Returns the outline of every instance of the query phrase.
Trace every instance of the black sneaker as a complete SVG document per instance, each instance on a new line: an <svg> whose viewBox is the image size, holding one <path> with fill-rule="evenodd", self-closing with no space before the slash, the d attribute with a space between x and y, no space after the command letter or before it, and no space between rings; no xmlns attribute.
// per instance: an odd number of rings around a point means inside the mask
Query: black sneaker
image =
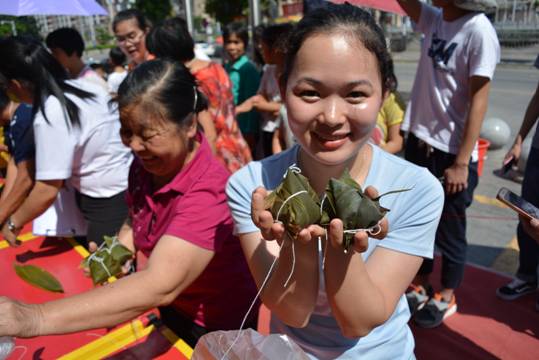
<svg viewBox="0 0 539 360"><path fill-rule="evenodd" d="M410 284L409 288L405 295L406 297L410 312L413 315L416 311L421 309L434 294L433 288L429 284L425 287L420 285Z"/></svg>
<svg viewBox="0 0 539 360"><path fill-rule="evenodd" d="M501 287L496 290L496 295L500 298L504 300L514 300L524 295L536 292L537 286L537 282L528 282L515 278L514 280L507 284Z"/></svg>
<svg viewBox="0 0 539 360"><path fill-rule="evenodd" d="M440 293L436 293L423 307L414 314L413 318L415 323L419 326L425 328L433 328L441 325L443 320L456 313L457 309L456 299L454 294L449 302L444 301Z"/></svg>

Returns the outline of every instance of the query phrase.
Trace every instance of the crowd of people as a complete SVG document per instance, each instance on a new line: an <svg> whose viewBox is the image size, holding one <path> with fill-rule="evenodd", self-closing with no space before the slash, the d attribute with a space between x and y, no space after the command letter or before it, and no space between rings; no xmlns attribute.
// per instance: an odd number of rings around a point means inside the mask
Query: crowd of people
<svg viewBox="0 0 539 360"><path fill-rule="evenodd" d="M384 34L369 12L348 4L327 4L307 13L299 23L269 25L255 29L252 47L246 26L232 22L222 31L226 57L222 65L197 54L185 20L174 17L152 25L138 9L118 12L111 26L118 46L110 50L107 79L83 62L84 42L78 31L67 27L51 32L44 42L21 35L0 40L0 121L11 156L0 201L0 219L3 237L14 247L21 229L60 203L79 213L86 226L76 239L93 252L102 244L104 236L118 236L118 241L133 252L136 268L112 284L51 302L30 305L0 296L0 336L31 337L115 326L158 306L163 322L192 347L207 332L257 326L257 310L247 312L256 295L272 311L271 332L285 334L314 358L414 358L414 339L407 322L412 318L419 327L437 327L458 308L455 293L463 279L466 256L466 209L470 206L477 183L477 141L488 103L489 87L501 54L496 32L485 14L470 7L466 1L434 0L434 7L416 0L398 1L424 37L419 67L408 104L403 101ZM398 188L408 191L382 198L381 205L392 210L378 223L379 232L355 228L351 251L343 251L344 223L335 218L326 226L311 224L292 237L264 205L269 192L277 188L289 171L301 172L318 195L323 194L331 178L339 178L347 171L371 199ZM521 218L518 244L531 250L522 255L517 279L497 292L509 300L537 288L537 237L538 221ZM529 105L523 125L507 157L519 158L522 143L539 116L539 96L536 92ZM523 196L537 206L537 133L523 183ZM441 289L435 290L431 285L434 245L442 252ZM52 223L52 235L65 235Z"/></svg>

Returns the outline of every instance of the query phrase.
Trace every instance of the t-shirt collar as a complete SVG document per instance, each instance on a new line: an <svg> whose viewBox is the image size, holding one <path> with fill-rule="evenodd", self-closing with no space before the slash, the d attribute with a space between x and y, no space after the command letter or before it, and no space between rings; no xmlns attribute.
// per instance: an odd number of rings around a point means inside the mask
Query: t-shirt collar
<svg viewBox="0 0 539 360"><path fill-rule="evenodd" d="M181 193L186 193L194 182L200 178L206 171L211 161L213 155L209 145L204 135L199 131L196 136L196 140L200 143L200 145L194 157L171 181L154 193L157 194L162 194L171 191L175 191Z"/></svg>
<svg viewBox="0 0 539 360"><path fill-rule="evenodd" d="M232 67L233 69L238 71L243 65L249 61L248 57L244 53L238 60L232 64Z"/></svg>

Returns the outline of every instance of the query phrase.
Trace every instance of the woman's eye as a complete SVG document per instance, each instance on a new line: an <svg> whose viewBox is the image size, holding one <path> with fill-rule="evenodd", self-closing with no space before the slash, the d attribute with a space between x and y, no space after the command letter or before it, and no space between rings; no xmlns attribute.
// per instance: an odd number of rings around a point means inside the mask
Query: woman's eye
<svg viewBox="0 0 539 360"><path fill-rule="evenodd" d="M354 102L359 101L365 98L366 96L367 95L363 92L359 91L354 91L347 94L347 97L349 100Z"/></svg>
<svg viewBox="0 0 539 360"><path fill-rule="evenodd" d="M304 98L309 99L319 98L320 96L320 95L317 91L313 90L302 90L299 95Z"/></svg>

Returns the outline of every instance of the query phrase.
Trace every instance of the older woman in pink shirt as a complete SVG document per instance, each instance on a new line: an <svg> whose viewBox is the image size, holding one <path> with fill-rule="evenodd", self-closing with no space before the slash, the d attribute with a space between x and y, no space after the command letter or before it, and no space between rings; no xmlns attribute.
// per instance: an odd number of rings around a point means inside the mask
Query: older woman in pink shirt
<svg viewBox="0 0 539 360"><path fill-rule="evenodd" d="M136 158L131 167L128 192L129 218L120 230L119 239L123 244L148 258L146 264L136 272L107 286L97 288L82 294L39 305L28 305L0 297L0 335L25 337L74 332L94 328L108 327L133 318L154 307L160 308L163 321L192 347L205 332L221 329L237 329L257 291L242 253L238 239L233 234L233 222L226 202L225 187L229 173L213 156L210 148L202 133L198 131L196 118L198 113L206 108L205 100L196 87L194 78L183 65L160 60L142 63L127 77L118 90L122 141L134 151ZM249 327L256 325L256 314L246 321Z"/></svg>

